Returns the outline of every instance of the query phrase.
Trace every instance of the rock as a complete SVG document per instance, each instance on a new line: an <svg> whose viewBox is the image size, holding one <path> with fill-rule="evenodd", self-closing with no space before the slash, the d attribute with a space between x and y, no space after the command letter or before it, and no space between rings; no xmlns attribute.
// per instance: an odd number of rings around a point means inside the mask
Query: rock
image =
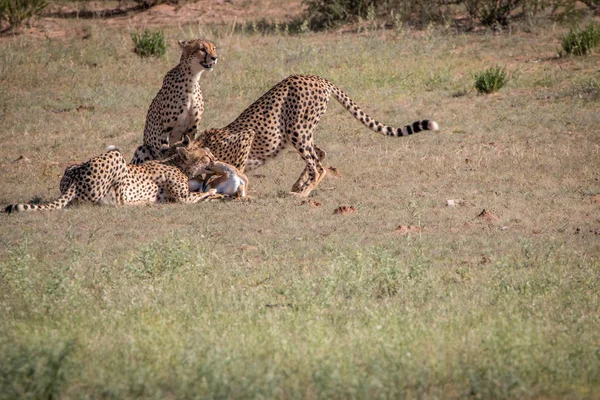
<svg viewBox="0 0 600 400"><path fill-rule="evenodd" d="M421 228L416 226L410 225L400 225L395 229L396 233L404 235L405 234L417 233L421 232Z"/></svg>
<svg viewBox="0 0 600 400"><path fill-rule="evenodd" d="M343 215L352 214L356 212L356 210L354 206L340 206L334 210L334 214L341 214Z"/></svg>
<svg viewBox="0 0 600 400"><path fill-rule="evenodd" d="M480 218L488 222L496 223L500 221L500 218L496 216L489 211L485 209L484 208L480 214L478 214L477 218Z"/></svg>
<svg viewBox="0 0 600 400"><path fill-rule="evenodd" d="M301 205L305 205L306 204L311 207L317 208L321 206L321 202L318 201L313 199L306 199L308 200L303 200L301 203Z"/></svg>
<svg viewBox="0 0 600 400"><path fill-rule="evenodd" d="M341 177L343 176L336 167L333 167L331 166L327 168L331 175L337 177Z"/></svg>
<svg viewBox="0 0 600 400"><path fill-rule="evenodd" d="M460 199L450 199L446 200L446 205L449 206L461 206L465 205L465 201Z"/></svg>

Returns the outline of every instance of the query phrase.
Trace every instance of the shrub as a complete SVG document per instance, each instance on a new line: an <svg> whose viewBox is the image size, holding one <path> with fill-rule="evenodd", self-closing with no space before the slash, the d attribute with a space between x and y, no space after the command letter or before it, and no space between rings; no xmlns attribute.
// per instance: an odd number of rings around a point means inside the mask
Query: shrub
<svg viewBox="0 0 600 400"><path fill-rule="evenodd" d="M483 93L488 94L497 91L505 85L508 81L508 76L504 68L498 67L492 67L480 73L475 73L474 76L475 81L474 85L476 89L479 93Z"/></svg>
<svg viewBox="0 0 600 400"><path fill-rule="evenodd" d="M161 57L166 53L166 46L163 31L152 32L147 29L141 34L135 32L131 34L135 46L134 51L142 57L150 57L148 56Z"/></svg>
<svg viewBox="0 0 600 400"><path fill-rule="evenodd" d="M0 399L55 399L60 398L61 391L65 381L65 371L68 362L68 358L72 351L74 346L72 341L38 344L23 344L3 339L0 343L0 357L3 361L0 370Z"/></svg>
<svg viewBox="0 0 600 400"><path fill-rule="evenodd" d="M8 29L13 29L19 27L44 9L48 4L46 0L0 0L0 22L4 20L4 21L8 22Z"/></svg>
<svg viewBox="0 0 600 400"><path fill-rule="evenodd" d="M479 19L482 24L486 26L490 26L498 24L502 26L507 26L509 23L511 11L512 12L524 2L521 0L466 0L465 4L470 17Z"/></svg>
<svg viewBox="0 0 600 400"><path fill-rule="evenodd" d="M566 35L562 37L562 48L565 55L586 55L591 53L600 43L600 24L590 23L584 30L578 27L572 28L569 31Z"/></svg>
<svg viewBox="0 0 600 400"><path fill-rule="evenodd" d="M327 29L341 24L354 22L360 19L366 19L372 21L377 18L388 18L397 24L399 20L407 20L418 16L422 22L434 20L439 21L443 19L448 10L450 5L459 4L464 0L420 0L416 1L406 0L304 0L306 7L306 13L303 18L308 21L310 28L314 30Z"/></svg>

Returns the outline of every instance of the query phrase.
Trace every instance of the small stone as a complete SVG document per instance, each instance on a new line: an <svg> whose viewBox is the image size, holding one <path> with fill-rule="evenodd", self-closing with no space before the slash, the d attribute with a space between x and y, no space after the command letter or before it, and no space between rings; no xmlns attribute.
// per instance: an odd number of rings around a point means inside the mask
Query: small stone
<svg viewBox="0 0 600 400"><path fill-rule="evenodd" d="M460 206L465 205L465 201L460 199L450 199L446 200L446 205L449 206Z"/></svg>
<svg viewBox="0 0 600 400"><path fill-rule="evenodd" d="M334 210L334 214L341 214L343 215L352 214L356 212L356 210L354 206L340 206Z"/></svg>
<svg viewBox="0 0 600 400"><path fill-rule="evenodd" d="M500 218L496 216L487 210L485 209L482 210L482 211L477 217L489 222L496 223L500 221Z"/></svg>
<svg viewBox="0 0 600 400"><path fill-rule="evenodd" d="M404 235L405 234L417 233L421 231L421 228L417 227L418 226L409 225L403 226L405 225L401 225L396 228L396 233Z"/></svg>

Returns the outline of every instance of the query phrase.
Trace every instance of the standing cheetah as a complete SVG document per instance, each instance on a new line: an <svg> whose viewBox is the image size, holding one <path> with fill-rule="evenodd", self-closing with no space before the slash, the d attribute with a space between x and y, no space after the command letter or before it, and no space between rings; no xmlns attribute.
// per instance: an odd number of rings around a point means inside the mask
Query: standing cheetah
<svg viewBox="0 0 600 400"><path fill-rule="evenodd" d="M204 110L204 101L199 83L201 74L206 70L212 71L217 62L216 48L213 43L205 40L198 39L178 42L182 49L182 53L179 64L166 74L161 89L153 100L147 114L142 145L137 148L131 163L140 164L146 161L160 158L160 147L169 142L173 143L181 140L184 134L194 134L202 117Z"/></svg>
<svg viewBox="0 0 600 400"><path fill-rule="evenodd" d="M372 130L387 136L405 136L425 130L439 130L436 121L426 120L417 121L402 128L396 128L384 125L371 118L340 89L330 82L318 76L300 75L292 75L277 84L250 106L234 121L224 128L207 130L198 135L197 141L200 146L209 148L218 160L231 164L241 170L256 168L277 155L290 141L306 163L306 167L292 188L293 193L302 196L308 196L324 177L326 172L321 163L327 154L313 143L313 133L326 109L331 94L361 123Z"/></svg>

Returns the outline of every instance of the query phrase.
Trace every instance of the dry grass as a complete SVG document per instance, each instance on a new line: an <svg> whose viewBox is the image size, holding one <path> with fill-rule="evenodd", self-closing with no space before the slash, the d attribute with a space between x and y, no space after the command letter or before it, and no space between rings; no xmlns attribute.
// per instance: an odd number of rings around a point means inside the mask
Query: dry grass
<svg viewBox="0 0 600 400"><path fill-rule="evenodd" d="M76 207L59 212L1 215L0 240L0 359L9 360L0 370L1 395L59 393L61 398L195 397L292 398L594 398L600 386L599 266L600 120L597 91L599 57L555 59L563 29L496 35L446 35L439 32L379 32L356 35L316 34L297 37L230 35L227 30L193 26L165 30L171 45L165 59L142 60L133 53L129 31L93 29L90 39L40 40L22 36L3 40L0 50L0 124L5 144L0 150L0 204L56 196L64 162L88 159L113 143L130 155L141 140L145 112L165 73L177 61L176 39L200 36L215 40L221 53L219 65L201 78L207 102L203 128L224 126L273 84L291 73L314 73L331 79L379 121L397 125L432 116L443 130L394 140L367 131L333 101L317 133L317 143L328 152L327 164L338 168L343 177L327 176L315 194L316 207L285 195L304 166L293 150L249 175L254 201L124 208ZM472 73L494 65L505 65L512 79L499 95L478 96L472 88ZM347 216L332 213L340 205L354 205L356 212ZM476 218L484 208L500 218L496 223ZM398 225L419 227L417 234L396 234ZM446 207L447 199L462 199L463 206ZM12 162L22 155L31 162Z"/></svg>

